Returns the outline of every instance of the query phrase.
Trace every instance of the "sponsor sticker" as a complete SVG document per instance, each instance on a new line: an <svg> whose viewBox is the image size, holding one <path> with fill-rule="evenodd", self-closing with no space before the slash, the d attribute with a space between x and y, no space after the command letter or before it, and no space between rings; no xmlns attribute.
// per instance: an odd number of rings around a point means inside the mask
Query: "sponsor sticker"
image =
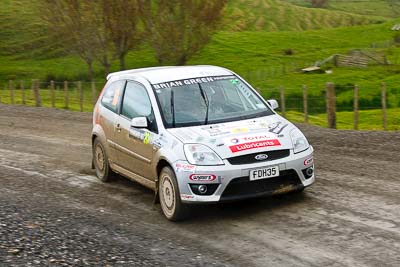
<svg viewBox="0 0 400 267"><path fill-rule="evenodd" d="M270 125L269 126L269 132L274 133L278 135L282 133L282 132L288 125L289 124L284 124L281 122L277 122L275 123L274 123Z"/></svg>
<svg viewBox="0 0 400 267"><path fill-rule="evenodd" d="M230 79L235 76L209 76L207 77L192 78L190 79L178 80L154 84L153 85L156 90L168 88L177 87L187 85L199 84L217 81L217 80Z"/></svg>
<svg viewBox="0 0 400 267"><path fill-rule="evenodd" d="M281 144L278 139L270 139L272 140L267 140L250 142L246 143L229 146L230 150L234 153L243 151L248 150L266 147L276 146L280 146Z"/></svg>
<svg viewBox="0 0 400 267"><path fill-rule="evenodd" d="M120 94L120 88L117 88L113 97L112 103L113 104L111 105L115 107L118 103L119 98Z"/></svg>
<svg viewBox="0 0 400 267"><path fill-rule="evenodd" d="M259 141L269 140L274 138L274 135L268 133L266 134L260 134L244 135L228 139L229 138L225 139L225 142L229 144L241 144L250 142Z"/></svg>
<svg viewBox="0 0 400 267"><path fill-rule="evenodd" d="M193 174L189 176L190 180L195 181L214 181L216 179L216 175L210 174Z"/></svg>
<svg viewBox="0 0 400 267"><path fill-rule="evenodd" d="M304 164L305 166L309 165L313 163L313 157L309 157L311 158L308 158L304 160Z"/></svg>
<svg viewBox="0 0 400 267"><path fill-rule="evenodd" d="M150 132L145 132L144 134L143 143L145 144L149 144L150 142L151 136Z"/></svg>
<svg viewBox="0 0 400 267"><path fill-rule="evenodd" d="M144 140L145 131L141 129L131 128L130 127L129 133L129 137L131 137L136 138L140 140Z"/></svg>
<svg viewBox="0 0 400 267"><path fill-rule="evenodd" d="M196 166L189 164L176 163L175 168L176 166L176 170L177 172L184 171L193 172L195 170Z"/></svg>
<svg viewBox="0 0 400 267"><path fill-rule="evenodd" d="M193 195L183 194L181 194L181 199L187 200L188 199L192 199L195 197Z"/></svg>
<svg viewBox="0 0 400 267"><path fill-rule="evenodd" d="M232 128L232 133L245 133L249 131L248 128L234 128L233 130Z"/></svg>

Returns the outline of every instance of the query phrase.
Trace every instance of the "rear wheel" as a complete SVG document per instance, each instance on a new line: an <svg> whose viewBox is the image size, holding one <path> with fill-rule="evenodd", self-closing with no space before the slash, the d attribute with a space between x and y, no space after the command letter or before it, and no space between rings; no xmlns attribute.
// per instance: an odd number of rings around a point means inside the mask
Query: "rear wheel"
<svg viewBox="0 0 400 267"><path fill-rule="evenodd" d="M177 183L176 177L173 171L170 167L164 167L161 172L159 176L159 196L160 200L161 208L165 216L169 220L174 221L178 221L184 219L188 214L188 209L187 205L183 204L181 201L178 184Z"/></svg>
<svg viewBox="0 0 400 267"><path fill-rule="evenodd" d="M103 145L99 140L97 137L94 141L93 146L93 161L96 173L96 175L101 181L106 182L110 181L113 177L114 173L113 172L110 168L107 154L105 149Z"/></svg>

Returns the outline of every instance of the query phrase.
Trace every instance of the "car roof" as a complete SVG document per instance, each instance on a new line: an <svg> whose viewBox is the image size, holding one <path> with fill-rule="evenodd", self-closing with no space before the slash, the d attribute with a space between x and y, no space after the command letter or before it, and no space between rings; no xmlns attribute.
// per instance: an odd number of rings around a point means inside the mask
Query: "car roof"
<svg viewBox="0 0 400 267"><path fill-rule="evenodd" d="M212 76L217 76L232 75L232 72L224 68L215 66L203 65L198 65L196 66L172 66L156 67L135 69L117 72L111 73L107 76L107 80L115 77L118 78L124 78L135 77L140 76L148 80L151 84L155 84L164 82L194 78Z"/></svg>

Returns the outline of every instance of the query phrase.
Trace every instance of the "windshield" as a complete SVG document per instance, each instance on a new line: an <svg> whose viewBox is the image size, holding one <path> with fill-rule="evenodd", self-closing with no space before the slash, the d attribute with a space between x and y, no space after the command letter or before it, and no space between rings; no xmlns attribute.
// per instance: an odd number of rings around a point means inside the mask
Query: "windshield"
<svg viewBox="0 0 400 267"><path fill-rule="evenodd" d="M153 84L153 86L164 122L166 128L192 126L248 119L270 115L274 114L253 91L251 88L235 76L214 76L166 82L165 83Z"/></svg>

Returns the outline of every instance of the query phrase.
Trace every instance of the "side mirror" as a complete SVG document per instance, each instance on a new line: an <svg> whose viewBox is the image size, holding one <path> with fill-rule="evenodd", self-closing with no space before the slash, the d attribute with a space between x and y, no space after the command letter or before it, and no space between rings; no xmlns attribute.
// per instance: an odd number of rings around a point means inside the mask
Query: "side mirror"
<svg viewBox="0 0 400 267"><path fill-rule="evenodd" d="M268 100L267 101L267 102L271 108L273 110L277 110L275 109L279 108L279 105L277 101L278 100L272 99Z"/></svg>
<svg viewBox="0 0 400 267"><path fill-rule="evenodd" d="M145 117L134 117L136 118L132 118L131 123L131 127L138 128L146 128L148 127L147 118Z"/></svg>

